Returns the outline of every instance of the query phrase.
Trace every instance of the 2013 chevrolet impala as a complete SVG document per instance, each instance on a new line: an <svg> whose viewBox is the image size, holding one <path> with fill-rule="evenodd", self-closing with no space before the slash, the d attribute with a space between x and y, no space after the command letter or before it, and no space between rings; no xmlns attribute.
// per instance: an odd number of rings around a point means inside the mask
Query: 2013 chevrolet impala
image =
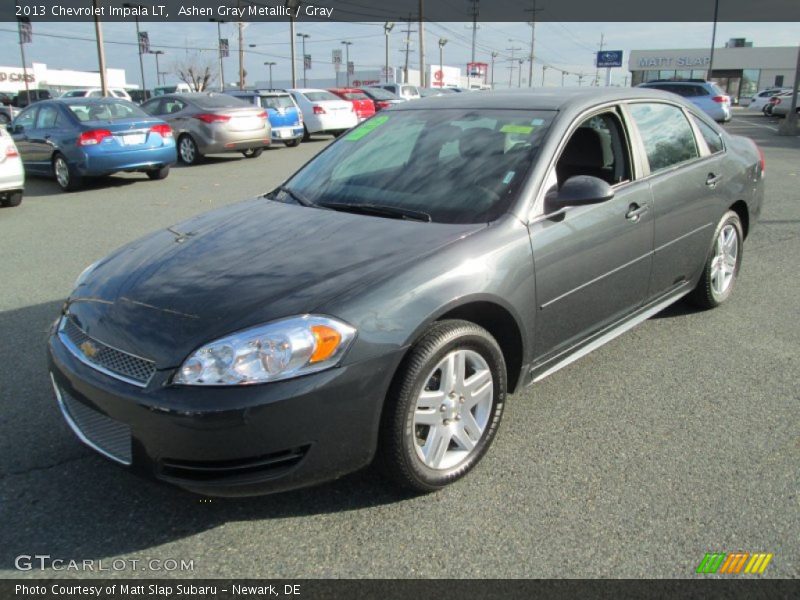
<svg viewBox="0 0 800 600"><path fill-rule="evenodd" d="M274 190L265 195L199 216L126 245L80 274L49 339L50 372L60 410L79 439L110 459L195 492L220 495L258 494L309 485L360 469L378 456L386 472L402 485L421 492L439 489L468 473L486 453L498 430L507 396L567 365L684 296L710 309L730 298L742 261L743 242L759 215L763 198L764 158L752 140L731 135L676 95L644 89L602 90L594 89L463 94L417 101L384 112L346 133Z"/></svg>

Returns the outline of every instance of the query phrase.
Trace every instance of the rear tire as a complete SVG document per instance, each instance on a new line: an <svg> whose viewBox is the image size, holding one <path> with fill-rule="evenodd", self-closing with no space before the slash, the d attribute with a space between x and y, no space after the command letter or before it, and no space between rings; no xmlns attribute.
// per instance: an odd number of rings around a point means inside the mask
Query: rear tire
<svg viewBox="0 0 800 600"><path fill-rule="evenodd" d="M83 184L83 179L69 164L64 156L57 153L52 160L52 168L55 179L62 191L74 191L81 188Z"/></svg>
<svg viewBox="0 0 800 600"><path fill-rule="evenodd" d="M0 205L4 207L15 207L20 205L22 201L23 195L22 191L8 194L5 198L0 201Z"/></svg>
<svg viewBox="0 0 800 600"><path fill-rule="evenodd" d="M304 130L303 141L307 142L308 141L311 139L311 135L306 126L304 124Z"/></svg>
<svg viewBox="0 0 800 600"><path fill-rule="evenodd" d="M202 156L196 143L192 137L188 134L182 134L178 140L178 156L182 163L189 165L193 165L198 163Z"/></svg>
<svg viewBox="0 0 800 600"><path fill-rule="evenodd" d="M284 142L284 144L288 147L296 147L300 144L300 140L299 139L295 139L293 140L289 140Z"/></svg>
<svg viewBox="0 0 800 600"><path fill-rule="evenodd" d="M168 175L170 171L170 166L168 165L158 169L154 169L146 171L147 176L152 180L161 180L165 179Z"/></svg>
<svg viewBox="0 0 800 600"><path fill-rule="evenodd" d="M379 451L379 459L387 476L402 487L420 493L436 491L464 476L476 466L491 445L499 426L505 402L507 385L506 369L502 352L496 341L485 329L471 322L459 320L446 320L434 324L412 348L398 371L387 398L382 421Z"/></svg>
<svg viewBox="0 0 800 600"><path fill-rule="evenodd" d="M260 156L263 152L263 148L252 148L244 151L242 153L245 158L256 158Z"/></svg>
<svg viewBox="0 0 800 600"><path fill-rule="evenodd" d="M739 216L735 211L729 210L723 217L715 230L712 247L703 269L700 280L690 296L691 301L701 308L709 309L717 307L727 301L732 294L741 264L743 251L743 230Z"/></svg>

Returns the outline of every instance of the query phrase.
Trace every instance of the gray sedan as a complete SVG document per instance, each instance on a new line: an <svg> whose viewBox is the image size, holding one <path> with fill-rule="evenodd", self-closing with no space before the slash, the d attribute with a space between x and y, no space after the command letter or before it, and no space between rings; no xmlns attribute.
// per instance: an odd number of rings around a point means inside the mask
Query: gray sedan
<svg viewBox="0 0 800 600"><path fill-rule="evenodd" d="M233 152L240 152L247 158L257 158L271 142L271 130L267 114L264 110L226 94L210 93L185 93L159 96L141 105L142 110L166 121L173 129L177 143L179 159L186 164L194 164L207 154Z"/></svg>
<svg viewBox="0 0 800 600"><path fill-rule="evenodd" d="M50 337L50 372L59 406L79 438L112 460L186 489L214 495L257 494L310 485L361 468L378 456L388 476L418 493L436 490L466 475L487 452L499 428L507 396L550 375L684 297L707 309L730 299L742 264L744 241L759 217L763 196L764 159L753 141L726 133L697 108L673 94L645 89L589 89L453 94L405 103L371 118L340 137L273 191L157 232L123 248L83 271ZM631 357L619 357L622 373Z"/></svg>

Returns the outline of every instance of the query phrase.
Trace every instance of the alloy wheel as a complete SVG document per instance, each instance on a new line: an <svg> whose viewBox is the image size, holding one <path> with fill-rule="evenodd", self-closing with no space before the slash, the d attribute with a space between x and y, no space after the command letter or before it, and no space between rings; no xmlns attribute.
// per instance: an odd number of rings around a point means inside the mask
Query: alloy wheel
<svg viewBox="0 0 800 600"><path fill-rule="evenodd" d="M194 162L196 155L196 149L195 144L191 138L186 136L181 139L179 148L181 157L184 163L191 164Z"/></svg>
<svg viewBox="0 0 800 600"><path fill-rule="evenodd" d="M57 156L54 162L54 171L57 182L61 188L68 189L70 182L70 177L69 168L64 158L60 156Z"/></svg>
<svg viewBox="0 0 800 600"><path fill-rule="evenodd" d="M492 414L494 389L492 373L486 360L476 351L464 349L456 349L447 354L428 375L424 389L417 398L413 421L415 448L418 457L427 467L439 470L450 469L463 462L473 453L488 425Z"/></svg>
<svg viewBox="0 0 800 600"><path fill-rule="evenodd" d="M714 293L719 296L723 295L730 287L733 281L736 269L738 254L738 233L735 227L731 224L727 224L719 232L715 245L715 254L712 261L711 268L711 283Z"/></svg>

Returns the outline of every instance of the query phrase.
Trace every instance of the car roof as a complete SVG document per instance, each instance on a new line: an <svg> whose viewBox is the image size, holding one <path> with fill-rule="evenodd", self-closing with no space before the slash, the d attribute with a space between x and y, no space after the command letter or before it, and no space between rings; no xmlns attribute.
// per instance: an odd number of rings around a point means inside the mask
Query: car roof
<svg viewBox="0 0 800 600"><path fill-rule="evenodd" d="M46 102L53 102L67 105L76 104L107 103L124 101L122 102L128 102L125 98L111 97L87 97L76 97L56 98L47 100Z"/></svg>
<svg viewBox="0 0 800 600"><path fill-rule="evenodd" d="M427 108L512 109L567 111L571 110L580 111L607 102L645 99L677 101L674 94L650 88L605 88L591 87L557 88L551 88L504 90L465 94L449 94L442 96L424 98L395 107L391 110L415 110Z"/></svg>

